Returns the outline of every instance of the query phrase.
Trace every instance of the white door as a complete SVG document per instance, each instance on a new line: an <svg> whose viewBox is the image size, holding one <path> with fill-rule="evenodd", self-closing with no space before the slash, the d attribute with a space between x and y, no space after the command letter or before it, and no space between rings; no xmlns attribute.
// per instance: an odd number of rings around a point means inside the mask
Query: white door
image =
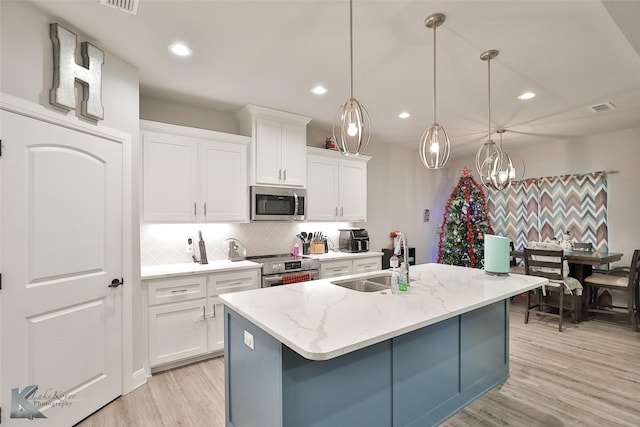
<svg viewBox="0 0 640 427"><path fill-rule="evenodd" d="M47 417L39 422L48 426L72 425L120 395L122 388L121 319L122 287L109 287L113 279L120 280L122 255L122 145L112 140L1 110L2 135L1 178L1 261L2 285L0 305L0 346L2 353L0 400L3 426L25 425L24 419L17 419L10 409L19 409L20 416Z"/></svg>
<svg viewBox="0 0 640 427"><path fill-rule="evenodd" d="M289 186L295 186L306 187L306 126L298 125L282 124L282 150L281 154L283 173L283 179L282 183Z"/></svg>

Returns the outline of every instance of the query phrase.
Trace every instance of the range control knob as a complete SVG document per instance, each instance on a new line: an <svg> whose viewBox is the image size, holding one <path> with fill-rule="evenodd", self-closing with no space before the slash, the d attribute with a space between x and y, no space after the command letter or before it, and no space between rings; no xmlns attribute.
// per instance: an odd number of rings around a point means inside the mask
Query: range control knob
<svg viewBox="0 0 640 427"><path fill-rule="evenodd" d="M285 267L283 263L279 263L277 264L273 264L272 266L272 270L275 272L281 272L285 270Z"/></svg>

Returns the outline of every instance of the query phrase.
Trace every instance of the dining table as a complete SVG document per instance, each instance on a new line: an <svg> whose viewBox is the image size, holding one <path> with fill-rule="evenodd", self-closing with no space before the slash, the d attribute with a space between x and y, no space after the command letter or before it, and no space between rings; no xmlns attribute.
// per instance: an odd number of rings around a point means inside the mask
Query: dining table
<svg viewBox="0 0 640 427"><path fill-rule="evenodd" d="M624 253L580 250L565 251L564 256L568 263L569 267L569 275L577 279L585 288L584 279L593 273L594 266L608 265L613 262L621 260ZM583 292L581 299L581 307L576 316L576 320L579 322L584 320L588 320L588 307L595 301L589 301L593 297L590 292ZM512 250L511 256L517 258L523 258L525 253L521 250Z"/></svg>

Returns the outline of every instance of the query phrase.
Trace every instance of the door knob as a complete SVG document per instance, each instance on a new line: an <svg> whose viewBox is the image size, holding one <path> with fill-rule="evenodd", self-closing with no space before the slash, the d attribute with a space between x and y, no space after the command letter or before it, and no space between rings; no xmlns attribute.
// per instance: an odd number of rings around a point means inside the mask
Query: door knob
<svg viewBox="0 0 640 427"><path fill-rule="evenodd" d="M123 278L119 279L115 278L117 279L113 279L110 285L107 285L111 288L116 288L124 284Z"/></svg>

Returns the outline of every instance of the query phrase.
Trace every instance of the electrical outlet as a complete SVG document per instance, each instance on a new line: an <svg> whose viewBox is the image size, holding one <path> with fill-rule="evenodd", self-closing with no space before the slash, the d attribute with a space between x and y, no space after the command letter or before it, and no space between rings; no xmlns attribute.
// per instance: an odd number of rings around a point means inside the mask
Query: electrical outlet
<svg viewBox="0 0 640 427"><path fill-rule="evenodd" d="M250 333L248 331L244 330L244 344L250 348L252 350L254 350L254 336Z"/></svg>
<svg viewBox="0 0 640 427"><path fill-rule="evenodd" d="M193 237L189 236L187 240L186 251L186 253L191 254L195 253L194 252Z"/></svg>

